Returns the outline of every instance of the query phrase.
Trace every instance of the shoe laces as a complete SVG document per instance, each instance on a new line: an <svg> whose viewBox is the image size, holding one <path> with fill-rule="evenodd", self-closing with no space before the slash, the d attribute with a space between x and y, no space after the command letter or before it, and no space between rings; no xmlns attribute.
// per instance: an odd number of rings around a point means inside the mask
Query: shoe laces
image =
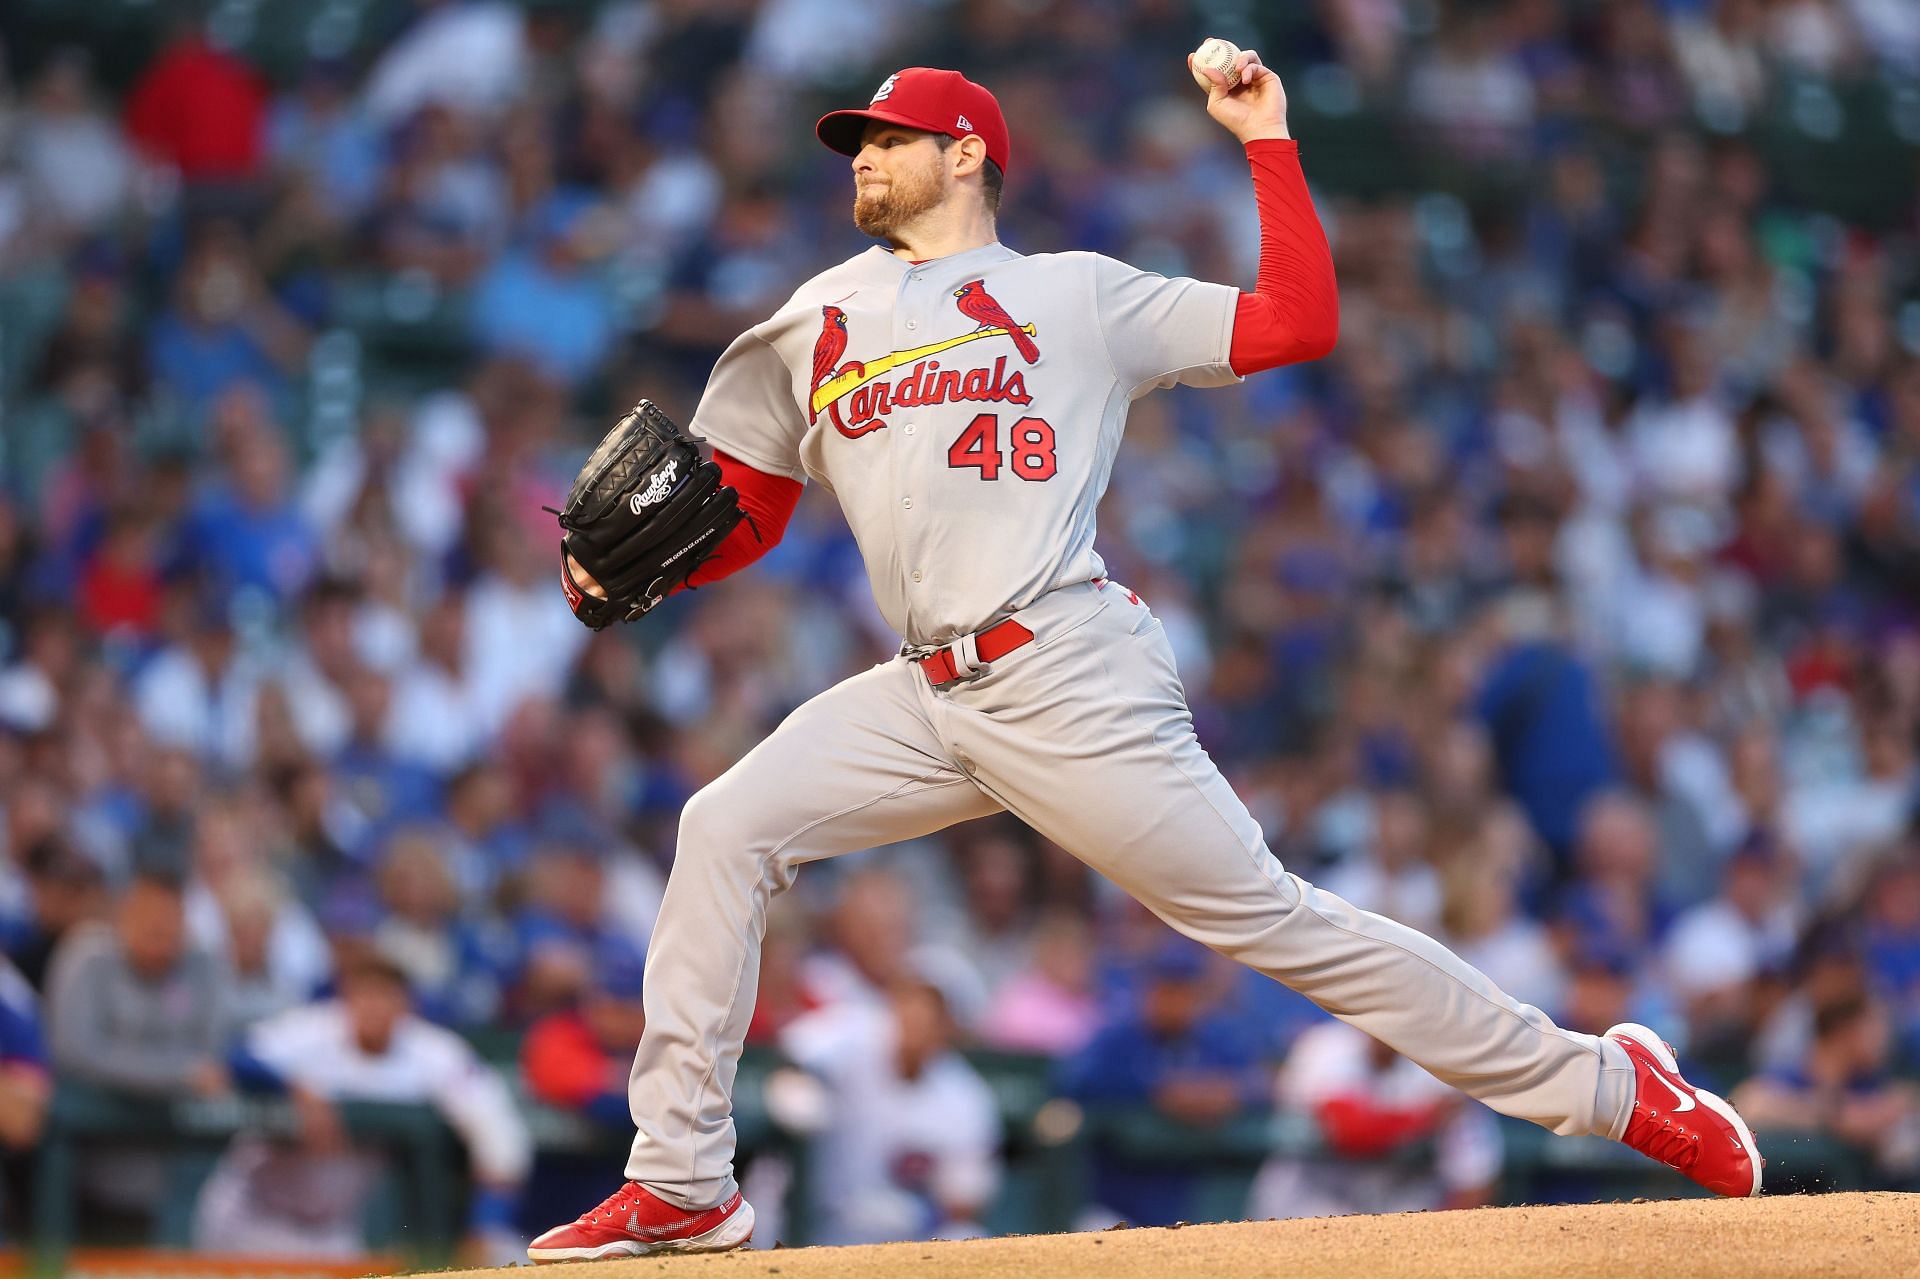
<svg viewBox="0 0 1920 1279"><path fill-rule="evenodd" d="M1644 1122L1640 1137L1640 1144L1645 1153L1680 1171L1689 1171L1698 1160L1700 1152L1700 1137L1691 1129L1656 1111L1640 1107Z"/></svg>
<svg viewBox="0 0 1920 1279"><path fill-rule="evenodd" d="M584 1224L594 1221L607 1221L624 1216L633 1210L636 1204L637 1183L629 1181L623 1184L595 1208L582 1215L580 1222Z"/></svg>

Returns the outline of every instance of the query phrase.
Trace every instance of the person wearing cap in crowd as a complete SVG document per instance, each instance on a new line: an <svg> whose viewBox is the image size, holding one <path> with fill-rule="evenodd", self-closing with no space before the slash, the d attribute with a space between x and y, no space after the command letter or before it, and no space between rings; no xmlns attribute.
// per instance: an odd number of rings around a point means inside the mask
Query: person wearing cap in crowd
<svg viewBox="0 0 1920 1279"><path fill-rule="evenodd" d="M45 992L53 958L68 932L105 914L109 902L105 875L99 865L80 851L63 834L53 833L37 837L17 855L24 881L23 910L4 921L5 948L9 958L33 989ZM23 786L15 791L15 813L27 803L29 787Z"/></svg>
<svg viewBox="0 0 1920 1279"><path fill-rule="evenodd" d="M403 959L376 946L359 951L337 973L337 996L277 1014L253 1026L232 1053L233 1075L247 1088L286 1091L299 1116L299 1136L290 1143L251 1133L236 1138L202 1191L193 1226L195 1246L206 1251L295 1256L351 1256L363 1251L362 1221L369 1196L380 1182L385 1155L355 1142L343 1126L336 1104L357 1101L431 1105L460 1137L474 1173L466 1246L473 1261L495 1264L524 1246L512 1231L518 1196L531 1161L532 1138L505 1082L459 1036L416 1015Z"/></svg>
<svg viewBox="0 0 1920 1279"><path fill-rule="evenodd" d="M1220 1011L1221 987L1207 951L1183 938L1168 938L1147 958L1140 1000L1125 1003L1061 1071L1061 1092L1092 1110L1147 1106L1179 1124L1205 1128L1267 1105L1269 1089L1252 1029ZM1137 1225L1167 1225L1190 1216L1200 1179L1193 1169L1131 1158L1096 1139L1093 1151L1092 1199L1110 1215Z"/></svg>
<svg viewBox="0 0 1920 1279"><path fill-rule="evenodd" d="M561 190L549 195L530 216L523 244L512 245L486 268L475 283L472 303L474 327L482 345L490 352L523 356L537 364L544 374L573 387L583 382L603 362L617 332L614 299L588 267L611 250L612 213L575 191Z"/></svg>
<svg viewBox="0 0 1920 1279"><path fill-rule="evenodd" d="M520 1066L525 1093L530 1100L573 1113L606 1130L611 1138L631 1125L625 1082L644 1024L643 985L645 952L626 937L608 936L593 952L588 983L575 1007L548 1012L533 1022L521 1043ZM539 1222L591 1192L605 1178L604 1152L539 1151L521 1206L522 1221Z"/></svg>
<svg viewBox="0 0 1920 1279"><path fill-rule="evenodd" d="M620 935L610 916L613 890L609 835L589 825L562 823L549 827L551 834L530 855L522 885L522 900L511 921L517 958L511 998L512 1010L526 1019L573 1006L589 986L594 956L609 938Z"/></svg>
<svg viewBox="0 0 1920 1279"><path fill-rule="evenodd" d="M810 1154L821 1240L837 1244L977 1236L983 1232L981 1218L999 1182L1000 1118L991 1088L956 1050L957 1031L949 997L938 972L909 969L890 983L878 1003L849 999L797 1017L779 1036L785 1054L825 1085L828 1117Z"/></svg>
<svg viewBox="0 0 1920 1279"><path fill-rule="evenodd" d="M644 1025L643 986L644 954L625 938L609 937L595 951L589 985L577 1008L549 1013L532 1024L522 1045L521 1062L529 1094L538 1101L584 1114L599 1123L623 1129L631 1122L626 1091L627 1074Z"/></svg>
<svg viewBox="0 0 1920 1279"><path fill-rule="evenodd" d="M1641 975L1632 950L1616 939L1593 937L1575 941L1566 964L1566 984L1558 1016L1569 1028L1590 1032L1628 1020L1659 1026L1673 1021L1673 1011L1662 995L1640 981Z"/></svg>

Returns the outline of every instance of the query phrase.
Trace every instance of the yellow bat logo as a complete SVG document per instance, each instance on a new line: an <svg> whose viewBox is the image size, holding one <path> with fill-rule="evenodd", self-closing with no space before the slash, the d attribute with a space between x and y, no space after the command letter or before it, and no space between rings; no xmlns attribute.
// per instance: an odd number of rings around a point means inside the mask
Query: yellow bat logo
<svg viewBox="0 0 1920 1279"><path fill-rule="evenodd" d="M967 343L985 338L1010 335L1010 330L1003 327L987 327L906 351L895 351L866 364L852 362L814 391L810 402L815 415L840 398L881 377L898 367L910 364ZM1029 323L1019 326L1019 330L1030 337L1036 336L1036 326Z"/></svg>

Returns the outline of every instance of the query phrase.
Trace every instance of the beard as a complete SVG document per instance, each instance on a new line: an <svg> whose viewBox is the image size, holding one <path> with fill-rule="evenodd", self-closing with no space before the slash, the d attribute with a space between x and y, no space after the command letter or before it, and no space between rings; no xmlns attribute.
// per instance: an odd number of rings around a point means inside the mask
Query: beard
<svg viewBox="0 0 1920 1279"><path fill-rule="evenodd" d="M922 169L897 174L882 188L856 193L853 209L853 222L862 233L877 238L885 238L938 206L945 197L935 166L929 165Z"/></svg>

